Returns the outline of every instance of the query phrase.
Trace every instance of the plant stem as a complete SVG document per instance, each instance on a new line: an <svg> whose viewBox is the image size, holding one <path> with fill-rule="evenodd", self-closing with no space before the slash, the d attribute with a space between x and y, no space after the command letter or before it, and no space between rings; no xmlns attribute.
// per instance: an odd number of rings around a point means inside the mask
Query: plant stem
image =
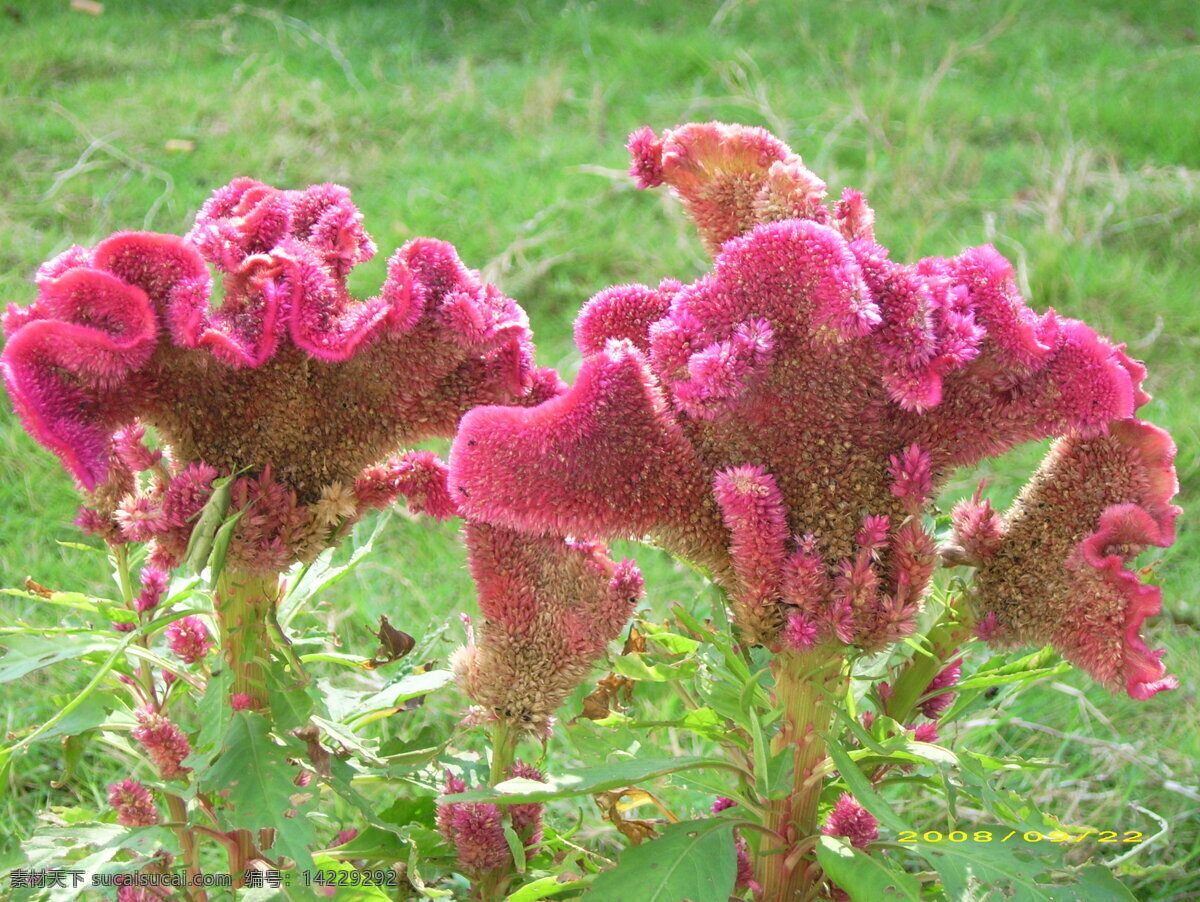
<svg viewBox="0 0 1200 902"><path fill-rule="evenodd" d="M508 721L499 718L493 726L492 731L492 754L489 785L494 786L508 777L508 771L515 759L515 751L519 734Z"/></svg>
<svg viewBox="0 0 1200 902"><path fill-rule="evenodd" d="M187 823L186 805L182 798L176 795L167 793L166 799L173 821L182 825L174 828L179 841L189 882L186 892L189 899L195 902L207 902L207 893L197 884L200 873L198 853L194 835Z"/></svg>
<svg viewBox="0 0 1200 902"><path fill-rule="evenodd" d="M519 729L505 719L498 719L492 727L492 752L489 785L494 786L508 777L508 772L515 758L516 747L520 734ZM477 897L481 902L494 902L504 898L505 893L514 876L514 870L511 861L508 868L499 868L488 872L480 878L476 887Z"/></svg>
<svg viewBox="0 0 1200 902"><path fill-rule="evenodd" d="M823 735L830 725L832 713L831 702L841 678L841 659L784 652L771 661L775 678L774 703L783 710L780 732L772 739L771 754L793 749L793 789L786 798L769 801L764 826L771 832L764 836L755 865L756 878L763 888L763 898L778 902L791 902L809 897L815 889L820 872L811 856L792 854L815 835L817 811L823 781L809 779L825 760L826 752Z"/></svg>
<svg viewBox="0 0 1200 902"><path fill-rule="evenodd" d="M278 597L278 579L277 575L258 576L227 568L220 576L215 599L218 623L221 631L225 660L233 676L232 694L248 696L254 710L267 711L269 705L266 670L273 646L270 627L272 611Z"/></svg>

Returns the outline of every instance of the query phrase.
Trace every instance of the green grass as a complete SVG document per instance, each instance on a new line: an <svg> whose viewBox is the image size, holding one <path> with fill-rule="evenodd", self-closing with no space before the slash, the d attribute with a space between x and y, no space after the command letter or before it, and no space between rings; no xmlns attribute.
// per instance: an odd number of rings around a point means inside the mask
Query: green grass
<svg viewBox="0 0 1200 902"><path fill-rule="evenodd" d="M1018 264L1032 304L1080 317L1124 341L1148 364L1154 401L1143 413L1175 434L1185 508L1198 493L1200 434L1192 402L1200 392L1200 253L1199 7L1188 1L1130 4L1117 0L1008 4L891 0L819 4L647 2L290 3L273 9L208 3L112 2L95 18L46 1L7 5L0 25L0 300L28 304L36 264L73 243L89 244L122 227L182 232L209 191L242 173L288 188L328 180L349 185L382 252L352 283L364 295L376 290L389 251L417 234L443 237L526 306L544 363L575 371L569 328L576 308L594 292L616 282L696 277L706 266L698 243L674 206L657 194L634 192L624 178L624 138L634 127L714 118L765 125L787 140L836 191L849 184L867 190L878 215L878 236L902 260L990 241ZM1200 538L1187 517L1159 569L1168 613L1148 630L1184 686L1143 705L1109 697L1079 676L1033 689L995 716L1021 724L979 725L971 739L1054 757L1066 765L1027 787L1045 806L1118 831L1153 824L1133 803L1172 822L1170 834L1127 864L1159 868L1127 877L1142 899L1184 899L1200 892L1200 747L1196 694L1200 683ZM55 544L73 539L74 492L62 470L3 412L0 432L0 583L17 584L27 575L56 588L102 585L104 561ZM414 634L474 605L453 528L395 520L380 554L326 600L323 612L359 644L380 612ZM108 772L102 759L87 761L68 788L52 790L58 752L45 748L25 759L0 803L0 821L24 833L38 809L80 796L94 801ZM52 695L78 685L75 675L56 672L4 696L2 727L15 730L50 710ZM692 597L695 583L655 553L629 546L647 569L655 606ZM1022 449L985 470L998 495L1012 495L1036 461L1038 449ZM46 618L44 611L11 607L5 617ZM978 474L964 474L950 491L965 491Z"/></svg>

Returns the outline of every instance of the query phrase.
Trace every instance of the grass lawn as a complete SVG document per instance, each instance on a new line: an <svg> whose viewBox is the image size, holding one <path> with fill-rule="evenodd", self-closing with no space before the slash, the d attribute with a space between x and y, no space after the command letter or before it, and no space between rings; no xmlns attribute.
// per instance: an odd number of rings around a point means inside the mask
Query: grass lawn
<svg viewBox="0 0 1200 902"><path fill-rule="evenodd" d="M672 200L632 189L623 144L631 129L713 119L764 125L789 143L836 194L847 184L865 190L876 210L878 238L904 261L990 241L1017 264L1030 304L1084 319L1147 363L1154 400L1142 413L1174 434L1185 510L1200 492L1200 366L1200 103L1200 7L1189 1L1064 0L1055 4L896 0L811 4L759 1L295 3L271 6L111 0L100 16L69 11L66 1L16 0L0 13L0 301L27 304L37 264L73 244L91 244L118 228L184 232L209 191L244 173L284 188L332 180L350 187L381 253L356 271L353 286L364 296L377 290L390 251L416 235L443 237L529 311L542 362L572 376L578 364L569 333L575 311L592 293L615 282L694 278L708 267L699 243ZM1183 685L1144 704L1109 696L1078 674L1040 684L968 727L964 742L1038 754L1061 763L1021 787L1046 808L1102 829L1165 833L1116 867L1140 899L1200 898L1200 535L1188 516L1154 574L1164 587L1167 611L1147 631ZM346 643L364 642L380 612L418 638L474 605L455 528L394 517L372 561L329 593L318 616L340 625ZM74 540L75 491L57 461L27 438L5 404L0 421L0 584L17 586L28 575L53 588L103 588L104 559L57 543ZM19 862L17 844L49 805L99 804L115 762L88 756L61 789L58 744L46 742L19 762L10 785L0 788L0 871ZM0 730L18 730L43 718L85 676L66 668L46 671L0 693ZM693 578L651 550L622 545L644 565L655 609L695 596ZM984 474L1001 502L1016 492L1043 451L1037 446L957 479L947 495L967 493ZM53 615L10 597L0 609L0 624L50 621ZM444 728L454 720L450 710L421 715ZM460 639L452 628L435 648L447 653Z"/></svg>

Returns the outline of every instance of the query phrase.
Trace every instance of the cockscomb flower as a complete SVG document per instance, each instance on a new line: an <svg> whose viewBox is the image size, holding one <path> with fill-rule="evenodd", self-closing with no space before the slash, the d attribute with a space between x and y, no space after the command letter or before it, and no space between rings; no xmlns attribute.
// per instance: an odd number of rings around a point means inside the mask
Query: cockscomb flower
<svg viewBox="0 0 1200 902"><path fill-rule="evenodd" d="M132 827L153 825L159 822L159 814L155 806L149 789L134 779L126 779L116 783L110 784L108 801L117 814L118 820L122 825Z"/></svg>
<svg viewBox="0 0 1200 902"><path fill-rule="evenodd" d="M798 651L830 642L877 650L910 634L939 557L926 513L950 474L1022 442L1066 434L1094 439L1149 398L1140 388L1145 368L1081 322L1025 306L1010 264L989 245L904 265L873 239L873 215L860 194L848 191L832 212L823 203L823 186L781 142L759 129L712 124L683 126L658 138L644 130L631 138L635 174L643 185L665 183L675 189L716 257L712 272L687 285L669 279L658 286L623 285L602 290L582 310L574 330L584 361L572 388L532 408L482 406L465 415L451 452L450 490L466 517L539 535L650 538L706 569L726 590L745 640ZM975 539L987 546L989 522L981 510Z"/></svg>
<svg viewBox="0 0 1200 902"><path fill-rule="evenodd" d="M973 549L977 570L972 597L979 611L983 637L996 645L1048 644L1111 690L1124 689L1132 698L1143 699L1178 685L1174 677L1166 676L1160 652L1149 651L1140 634L1142 623L1161 608L1161 589L1145 583L1126 565L1148 546L1166 547L1173 543L1179 508L1169 503L1178 488L1173 463L1175 448L1166 432L1138 419L1113 421L1106 433L1089 437L1074 433L1056 441L1036 474L1004 516L998 540L983 544L959 537L959 549Z"/></svg>
<svg viewBox="0 0 1200 902"><path fill-rule="evenodd" d="M847 837L856 848L864 848L878 838L878 821L848 793L843 793L831 811L822 830L825 835Z"/></svg>
<svg viewBox="0 0 1200 902"><path fill-rule="evenodd" d="M551 377L534 371L527 319L517 304L463 265L449 243L417 238L393 254L380 294L365 301L352 298L345 285L350 270L376 252L346 189L332 184L291 192L238 178L207 201L188 237L123 231L90 248L73 247L38 269L38 297L29 308L9 307L3 322L8 341L0 363L9 393L27 431L58 456L87 493L96 532L114 514L117 538L185 548L189 522L218 474L238 474L235 496L247 511L229 551L232 562L252 571L278 570L325 547L335 527L415 486L423 508L443 516L451 509L429 480L434 474L424 458L388 460L405 443L452 434L462 413L478 403L514 402ZM378 466L403 469L407 460L417 472L379 480ZM157 429L160 449L151 452L142 441L147 426ZM136 494L136 471L151 473L149 488ZM211 267L221 276L220 303L216 305Z"/></svg>
<svg viewBox="0 0 1200 902"><path fill-rule="evenodd" d="M186 663L191 664L204 658L212 644L208 630L203 620L196 616L188 616L174 622L167 626L164 631L169 649Z"/></svg>
<svg viewBox="0 0 1200 902"><path fill-rule="evenodd" d="M148 708L141 708L136 713L137 725L132 731L132 736L141 743L146 754L157 767L162 777L169 780L181 776L191 769L182 766L182 761L191 753L190 745L182 731L165 716Z"/></svg>
<svg viewBox="0 0 1200 902"><path fill-rule="evenodd" d="M620 633L643 593L642 575L632 561L613 562L602 543L533 536L469 521L465 531L470 569L476 583L482 619L469 644L456 651L451 661L459 686L488 715L509 722L524 731L537 733L545 731L551 714L587 674L592 665Z"/></svg>
<svg viewBox="0 0 1200 902"><path fill-rule="evenodd" d="M488 872L510 866L512 861L510 848L504 834L504 810L492 803L448 802L437 805L437 825L444 838L454 847L459 868L469 876L478 877ZM512 827L523 844L528 847L540 842L542 837L542 806L539 802L506 806ZM543 776L537 768L518 760L509 768L508 776L542 781ZM467 788L465 781L447 772L443 790L446 795L464 792Z"/></svg>

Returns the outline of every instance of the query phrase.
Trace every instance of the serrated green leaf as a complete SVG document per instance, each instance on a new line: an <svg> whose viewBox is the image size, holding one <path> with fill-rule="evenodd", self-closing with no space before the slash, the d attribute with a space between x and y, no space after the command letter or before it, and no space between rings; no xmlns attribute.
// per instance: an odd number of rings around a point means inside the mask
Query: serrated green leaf
<svg viewBox="0 0 1200 902"><path fill-rule="evenodd" d="M630 890L635 887L637 902L727 902L734 888L737 871L732 822L714 818L669 824L658 839L624 849L615 867L599 874L583 898L584 902L631 902Z"/></svg>
<svg viewBox="0 0 1200 902"><path fill-rule="evenodd" d="M899 869L899 864L889 868L889 862L881 857L869 855L854 847L842 837L820 836L816 850L818 862L828 877L850 896L852 902L885 902L889 900L907 900L921 902L920 883L911 875Z"/></svg>
<svg viewBox="0 0 1200 902"><path fill-rule="evenodd" d="M297 769L287 764L282 751L269 736L269 724L265 718L253 712L238 711L233 713L221 747L220 754L200 780L201 788L221 795L229 803L221 809L225 828L242 828L254 830L272 827L276 832L274 849L294 860L299 869L312 869L311 850L315 841L315 833L305 811L312 806L311 793L304 793L292 782ZM308 801L299 801L299 795L309 795Z"/></svg>
<svg viewBox="0 0 1200 902"><path fill-rule="evenodd" d="M197 703L197 712L200 728L192 744L192 751L184 763L195 770L198 776L203 773L220 750L220 745L226 733L233 711L230 702L233 675L224 669L213 673L209 679L204 693Z"/></svg>
<svg viewBox="0 0 1200 902"><path fill-rule="evenodd" d="M941 875L948 898L968 902L1126 902L1134 897L1110 875L1107 880L1092 867L1079 870L1063 868L1060 864L1065 847L1063 843L1025 841L1020 831L1000 826L975 828L993 833L991 842L974 841L958 843L947 842L906 844L929 863Z"/></svg>
<svg viewBox="0 0 1200 902"><path fill-rule="evenodd" d="M519 778L504 781L493 787L477 789L444 797L447 802L495 802L501 804L510 804L522 802L542 802L584 795L624 787L657 777L694 768L718 768L737 771L736 767L721 759L693 757L646 759L629 758L563 773L549 777L543 782Z"/></svg>

